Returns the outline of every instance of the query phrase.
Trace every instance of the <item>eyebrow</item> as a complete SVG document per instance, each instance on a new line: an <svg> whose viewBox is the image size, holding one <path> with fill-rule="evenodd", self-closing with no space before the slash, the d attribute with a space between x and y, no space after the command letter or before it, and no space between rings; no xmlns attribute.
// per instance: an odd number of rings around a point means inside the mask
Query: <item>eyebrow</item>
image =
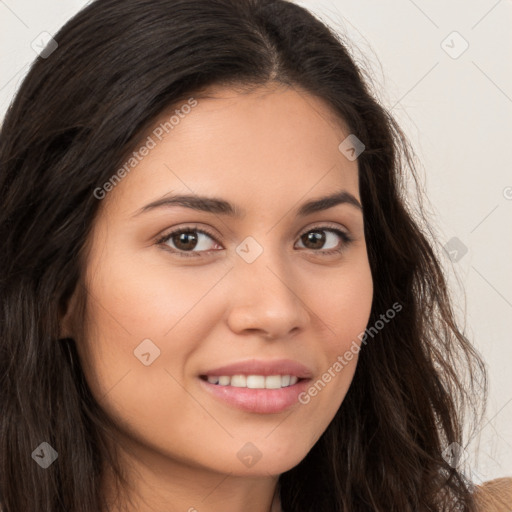
<svg viewBox="0 0 512 512"><path fill-rule="evenodd" d="M146 205L136 212L133 216L137 216L145 212L164 207L180 206L196 210L210 213L226 215L235 218L241 218L245 216L245 211L237 206L232 204L225 200L219 198L194 195L167 195L162 198L150 203ZM331 208L340 204L346 204L351 205L362 211L362 205L355 196L343 190L336 193L309 201L301 205L297 212L297 216L302 217Z"/></svg>

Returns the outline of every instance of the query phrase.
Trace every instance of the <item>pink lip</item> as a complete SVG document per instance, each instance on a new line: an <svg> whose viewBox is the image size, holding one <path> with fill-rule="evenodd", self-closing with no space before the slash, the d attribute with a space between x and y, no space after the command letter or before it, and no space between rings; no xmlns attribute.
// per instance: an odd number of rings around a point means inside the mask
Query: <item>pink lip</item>
<svg viewBox="0 0 512 512"><path fill-rule="evenodd" d="M213 394L214 397L221 400L225 403L245 411L254 413L267 414L279 413L299 402L298 398L299 394L305 391L309 385L310 379L299 380L296 384L278 389L257 389L243 388L213 384L200 378L199 381L206 391ZM261 370L255 373L261 375ZM282 374L290 374L285 372Z"/></svg>
<svg viewBox="0 0 512 512"><path fill-rule="evenodd" d="M238 362L209 370L201 374L203 376L222 376L245 375L261 375L265 376L274 375L290 375L298 377L300 379L309 379L313 377L313 372L307 367L299 362L288 359L270 360L260 360L252 359Z"/></svg>

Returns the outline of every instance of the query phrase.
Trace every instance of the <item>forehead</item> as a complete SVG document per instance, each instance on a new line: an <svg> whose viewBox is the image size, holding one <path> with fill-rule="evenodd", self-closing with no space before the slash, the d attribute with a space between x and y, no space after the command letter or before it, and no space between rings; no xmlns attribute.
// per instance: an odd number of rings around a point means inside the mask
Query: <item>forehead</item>
<svg viewBox="0 0 512 512"><path fill-rule="evenodd" d="M151 138L151 149L127 174L109 195L116 195L116 204L127 203L126 208L152 200L171 191L179 193L236 197L238 202L262 204L280 199L295 202L308 195L318 196L336 188L345 188L358 197L357 161L350 161L339 151L338 146L349 134L344 122L320 99L296 88L268 87L242 92L229 88L212 89L194 98L195 106L186 109L178 104L161 115L147 132L142 144Z"/></svg>

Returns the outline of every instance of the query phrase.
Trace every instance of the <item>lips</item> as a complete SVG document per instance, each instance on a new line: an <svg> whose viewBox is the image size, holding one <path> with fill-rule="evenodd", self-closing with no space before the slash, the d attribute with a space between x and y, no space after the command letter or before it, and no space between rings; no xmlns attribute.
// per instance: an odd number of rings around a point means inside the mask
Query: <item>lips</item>
<svg viewBox="0 0 512 512"><path fill-rule="evenodd" d="M289 359L262 360L250 359L207 370L201 373L198 380L202 389L219 401L230 406L246 412L262 414L274 414L282 412L298 404L298 397L309 385L314 374L312 370L302 363ZM266 386L262 388L263 378Z"/></svg>
<svg viewBox="0 0 512 512"><path fill-rule="evenodd" d="M246 412L260 414L278 414L290 409L292 407L300 407L299 397L307 388L310 384L310 379L300 379L293 384L277 389L252 389L245 387L237 387L229 385L221 385L213 384L200 378L198 381L201 388L216 400L225 405Z"/></svg>

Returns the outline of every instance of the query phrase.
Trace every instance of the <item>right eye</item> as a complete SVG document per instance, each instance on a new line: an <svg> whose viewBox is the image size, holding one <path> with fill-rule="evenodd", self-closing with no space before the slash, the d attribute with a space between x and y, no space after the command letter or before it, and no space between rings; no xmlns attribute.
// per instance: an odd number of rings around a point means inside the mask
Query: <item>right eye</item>
<svg viewBox="0 0 512 512"><path fill-rule="evenodd" d="M218 243L213 234L212 234L205 230L192 226L184 227L171 231L158 240L157 244L165 245L171 252L181 256L189 257L192 256L201 256L201 253L209 252L213 250L205 248L208 244L207 240L201 244L201 238L209 238L215 242ZM199 246L199 250L195 251L192 249L197 249Z"/></svg>

